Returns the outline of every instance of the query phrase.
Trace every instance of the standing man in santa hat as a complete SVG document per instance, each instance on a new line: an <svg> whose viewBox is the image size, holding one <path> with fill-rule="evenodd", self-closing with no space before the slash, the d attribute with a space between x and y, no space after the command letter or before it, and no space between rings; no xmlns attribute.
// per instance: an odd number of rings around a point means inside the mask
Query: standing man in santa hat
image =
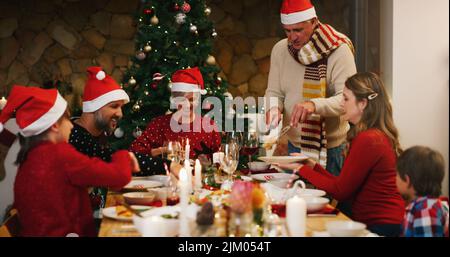
<svg viewBox="0 0 450 257"><path fill-rule="evenodd" d="M87 67L88 77L85 87L83 97L83 112L79 118L72 119L73 127L69 142L79 151L91 157L97 157L107 162L111 161L111 157L114 151L107 142L107 137L111 135L117 127L119 120L123 117L122 106L129 102L129 97L126 93L115 80L104 72L101 67ZM107 190L106 188L93 188L90 194L94 212L94 217L97 217L96 222L99 222L101 208L105 207ZM151 164L161 166L161 162L148 155L138 154L136 156L140 164L141 172L152 170Z"/></svg>
<svg viewBox="0 0 450 257"><path fill-rule="evenodd" d="M277 126L283 113L283 126L291 125L288 135L288 153L299 152L304 153L318 162L335 176L339 175L343 162L343 152L345 148L346 134L349 128L348 123L340 119L342 112L340 105L345 80L357 72L353 52L353 46L349 38L338 32L329 25L321 23L318 19L314 7L309 0L284 0L281 9L281 22L287 38L278 42L272 49L268 86L265 94L267 98L266 113L266 121L272 128Z"/></svg>

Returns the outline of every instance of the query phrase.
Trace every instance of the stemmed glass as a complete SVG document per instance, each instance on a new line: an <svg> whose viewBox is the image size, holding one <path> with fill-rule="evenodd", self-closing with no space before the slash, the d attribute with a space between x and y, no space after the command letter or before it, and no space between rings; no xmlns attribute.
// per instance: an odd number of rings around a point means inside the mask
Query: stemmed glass
<svg viewBox="0 0 450 257"><path fill-rule="evenodd" d="M243 143L242 150L241 148L241 153L248 156L248 162L252 162L252 155L258 153L259 147L259 143L258 136L257 132L249 131L248 132L244 132Z"/></svg>
<svg viewBox="0 0 450 257"><path fill-rule="evenodd" d="M221 145L220 153L224 153L220 156L220 165L223 170L228 174L228 182L232 182L232 176L237 167L239 160L239 148L237 144L233 142L229 143L226 143Z"/></svg>
<svg viewBox="0 0 450 257"><path fill-rule="evenodd" d="M164 142L163 148L164 146L166 150L165 157L163 152L163 157L172 162L180 163L180 159L181 145L178 141L166 141L168 142Z"/></svg>
<svg viewBox="0 0 450 257"><path fill-rule="evenodd" d="M236 131L232 131L230 132L226 132L225 139L225 143L231 143L233 142L237 144L239 149L240 150L241 150L243 142L243 133L241 132Z"/></svg>

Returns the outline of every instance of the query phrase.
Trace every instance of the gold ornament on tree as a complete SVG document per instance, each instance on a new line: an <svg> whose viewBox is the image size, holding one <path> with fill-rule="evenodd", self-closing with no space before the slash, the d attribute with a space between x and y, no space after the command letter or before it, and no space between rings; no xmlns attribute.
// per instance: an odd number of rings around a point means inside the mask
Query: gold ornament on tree
<svg viewBox="0 0 450 257"><path fill-rule="evenodd" d="M131 85L135 85L136 83L136 81L132 75L128 82L130 86Z"/></svg>
<svg viewBox="0 0 450 257"><path fill-rule="evenodd" d="M211 8L210 7L206 7L204 11L205 15L208 16L211 14Z"/></svg>
<svg viewBox="0 0 450 257"><path fill-rule="evenodd" d="M148 42L144 47L144 52L149 52L153 49L152 48Z"/></svg>
<svg viewBox="0 0 450 257"><path fill-rule="evenodd" d="M155 14L151 19L150 21L152 25L157 25L159 22L159 20Z"/></svg>
<svg viewBox="0 0 450 257"><path fill-rule="evenodd" d="M206 60L206 63L209 65L215 65L216 63L215 57L211 55L209 55Z"/></svg>
<svg viewBox="0 0 450 257"><path fill-rule="evenodd" d="M134 112L139 112L141 107L140 106L138 103L135 103L132 108Z"/></svg>

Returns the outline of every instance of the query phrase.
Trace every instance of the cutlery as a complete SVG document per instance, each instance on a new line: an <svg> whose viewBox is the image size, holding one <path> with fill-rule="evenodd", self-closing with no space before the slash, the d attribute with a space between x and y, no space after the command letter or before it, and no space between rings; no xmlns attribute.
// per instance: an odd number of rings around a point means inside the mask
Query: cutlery
<svg viewBox="0 0 450 257"><path fill-rule="evenodd" d="M125 202L124 202L121 204L131 212L139 217L144 218L140 213Z"/></svg>

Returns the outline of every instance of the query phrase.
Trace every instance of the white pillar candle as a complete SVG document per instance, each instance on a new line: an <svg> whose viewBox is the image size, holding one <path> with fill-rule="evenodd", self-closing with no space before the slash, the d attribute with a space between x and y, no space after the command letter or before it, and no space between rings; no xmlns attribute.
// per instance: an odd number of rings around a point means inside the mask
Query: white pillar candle
<svg viewBox="0 0 450 257"><path fill-rule="evenodd" d="M190 149L189 140L189 139L186 140L185 153L185 160L189 160Z"/></svg>
<svg viewBox="0 0 450 257"><path fill-rule="evenodd" d="M187 172L183 167L180 171L179 176L180 199L180 205L179 226L179 236L182 237L190 236L189 222L186 211L187 212L189 197L189 184Z"/></svg>
<svg viewBox="0 0 450 257"><path fill-rule="evenodd" d="M287 200L286 205L286 222L288 230L290 236L297 237L304 237L306 230L306 221L307 209L305 200L302 197L295 196Z"/></svg>
<svg viewBox="0 0 450 257"><path fill-rule="evenodd" d="M197 159L195 163L195 171L194 169L195 174L195 178L194 189L197 190L201 190L202 186L202 172L201 174L202 167L199 160Z"/></svg>

